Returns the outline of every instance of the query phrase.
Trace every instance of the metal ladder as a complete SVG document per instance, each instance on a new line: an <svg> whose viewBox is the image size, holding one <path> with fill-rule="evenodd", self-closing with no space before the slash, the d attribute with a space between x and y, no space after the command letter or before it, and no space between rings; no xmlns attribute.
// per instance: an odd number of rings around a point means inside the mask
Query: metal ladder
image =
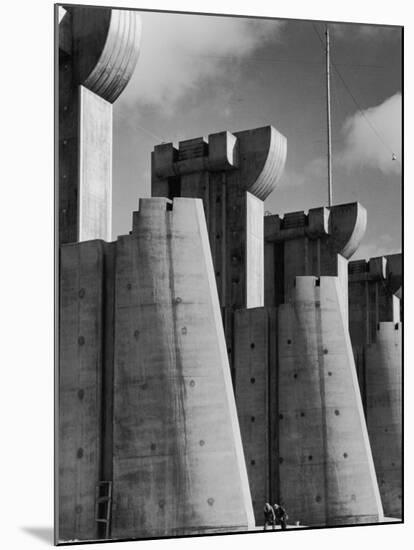
<svg viewBox="0 0 414 550"><path fill-rule="evenodd" d="M112 481L99 481L96 487L95 512L95 519L98 524L104 524L105 528L105 533L104 538L108 539L110 535L111 518L112 498Z"/></svg>

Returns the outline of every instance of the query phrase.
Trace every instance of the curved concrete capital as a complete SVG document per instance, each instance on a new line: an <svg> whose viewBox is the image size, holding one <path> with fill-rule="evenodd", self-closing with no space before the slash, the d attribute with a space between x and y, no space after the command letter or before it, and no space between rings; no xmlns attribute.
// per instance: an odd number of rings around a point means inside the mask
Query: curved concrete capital
<svg viewBox="0 0 414 550"><path fill-rule="evenodd" d="M396 295L401 299L402 293L402 255L401 253L386 255L387 263L387 282L392 293Z"/></svg>
<svg viewBox="0 0 414 550"><path fill-rule="evenodd" d="M71 11L72 19L72 49L74 57L75 77L77 83L82 85L111 103L117 99L128 83L133 73L139 56L141 35L141 20L139 14L134 11L103 8L81 8L77 7Z"/></svg>
<svg viewBox="0 0 414 550"><path fill-rule="evenodd" d="M366 231L367 217L366 209L360 203L356 202L341 205L337 205L329 208L330 212L328 225L330 237L330 242L344 258L349 259L357 249Z"/></svg>
<svg viewBox="0 0 414 550"><path fill-rule="evenodd" d="M177 150L171 143L157 145L154 149L153 160L153 172L157 178L165 178L203 171L218 172L226 171L233 174L237 174L238 182L242 189L249 192L264 201L274 189L283 172L286 160L287 145L286 138L270 125L265 127L238 132L233 134L227 131L208 135L208 143L201 137L180 142Z"/></svg>
<svg viewBox="0 0 414 550"><path fill-rule="evenodd" d="M241 180L245 189L260 199L264 201L275 188L283 172L286 160L287 150L287 142L285 137L281 134L272 126L265 127L234 133L238 140L239 152L239 169L241 173Z"/></svg>
<svg viewBox="0 0 414 550"><path fill-rule="evenodd" d="M356 202L346 204L310 209L308 215L301 211L288 213L282 218L277 215L265 217L265 233L267 242L278 242L300 238L305 236L311 239L323 238L330 250L337 254L341 254L344 258L349 259L358 247L365 233L367 220L366 209L360 204Z"/></svg>

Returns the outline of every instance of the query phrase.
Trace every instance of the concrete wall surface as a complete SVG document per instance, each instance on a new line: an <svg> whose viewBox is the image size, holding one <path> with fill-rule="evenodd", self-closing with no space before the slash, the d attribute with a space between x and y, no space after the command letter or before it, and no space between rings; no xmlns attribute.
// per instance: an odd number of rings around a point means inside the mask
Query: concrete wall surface
<svg viewBox="0 0 414 550"><path fill-rule="evenodd" d="M275 440L277 436L274 430L277 413L276 392L276 372L275 357L277 332L275 324L276 320L276 308L250 308L236 311L234 321L235 361L237 373L234 389L250 487L256 524L263 525L263 509L265 502L272 502L272 475L276 466L270 457L274 456Z"/></svg>
<svg viewBox="0 0 414 550"><path fill-rule="evenodd" d="M279 307L278 338L279 371L278 377L279 425L279 498L288 511L291 521L298 521L307 525L333 525L375 522L382 519L383 514L355 369L348 329L343 313L341 282L335 277L296 277L294 289L288 302Z"/></svg>
<svg viewBox="0 0 414 550"><path fill-rule="evenodd" d="M402 332L402 327L401 323L381 322L378 329L375 342L366 346L366 409L367 425L385 516L402 518L402 350L401 346Z"/></svg>
<svg viewBox="0 0 414 550"><path fill-rule="evenodd" d="M400 312L400 300L395 293L400 293L402 281L401 253L388 256L372 258L368 261L362 260L349 262L349 328L361 391L373 456L385 514L390 517L402 517L402 419L401 404L402 382L402 354Z"/></svg>
<svg viewBox="0 0 414 550"><path fill-rule="evenodd" d="M247 530L254 526L252 505L226 350L226 346L202 201L182 198L173 201L157 198L140 200L140 211L134 213L132 233L113 243L90 241L61 246L60 364L59 369L60 406L59 413L59 540L89 540L97 538L137 538L171 536L209 532ZM96 509L96 487L103 481L112 483L111 528L105 536L105 522L98 528L95 513L104 518L106 503Z"/></svg>
<svg viewBox="0 0 414 550"><path fill-rule="evenodd" d="M61 540L77 539L84 540L97 538L98 531L95 519L95 489L101 475L101 399L103 368L103 338L104 264L104 244L100 241L92 241L68 246L61 248L60 279L60 330L59 353L59 400L58 455L59 471L57 486L59 514L58 537Z"/></svg>
<svg viewBox="0 0 414 550"><path fill-rule="evenodd" d="M171 209L170 201L161 198L140 200L140 212L134 214L133 234L118 239L116 278L114 408L114 496L112 537L180 535L219 530L247 530L254 522L242 447L231 382L202 202L194 199L176 199Z"/></svg>

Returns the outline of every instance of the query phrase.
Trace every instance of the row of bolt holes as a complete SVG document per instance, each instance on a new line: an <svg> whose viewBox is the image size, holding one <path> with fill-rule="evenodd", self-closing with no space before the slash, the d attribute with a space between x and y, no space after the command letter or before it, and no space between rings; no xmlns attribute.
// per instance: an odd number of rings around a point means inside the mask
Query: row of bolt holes
<svg viewBox="0 0 414 550"><path fill-rule="evenodd" d="M250 462L250 463L253 467L256 463L254 459L253 458ZM279 463L282 464L284 461L283 457L280 457L279 459ZM348 458L348 454L346 452L342 454L345 459ZM312 461L313 460L313 456L311 455L308 456L308 461Z"/></svg>

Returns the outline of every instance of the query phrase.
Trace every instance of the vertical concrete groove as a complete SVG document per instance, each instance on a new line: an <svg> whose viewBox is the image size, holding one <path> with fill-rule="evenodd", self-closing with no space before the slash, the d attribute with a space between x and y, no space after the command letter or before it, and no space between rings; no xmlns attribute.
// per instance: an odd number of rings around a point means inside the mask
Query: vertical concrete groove
<svg viewBox="0 0 414 550"><path fill-rule="evenodd" d="M177 417L173 425L182 427L182 431L176 435L182 439L182 443L177 445L176 454L180 463L179 467L175 469L176 476L173 481L177 497L180 496L183 500L178 502L175 509L176 515L175 525L183 526L183 510L191 501L188 497L188 488L190 484L188 477L190 469L187 462L188 450L187 432L185 408L184 404L186 391L183 373L183 367L178 336L179 327L177 325L177 307L182 307L176 301L177 299L175 282L176 278L174 268L174 253L172 247L172 211L165 211L166 251L171 302L172 326L172 333L174 345L171 348L172 360L172 364L179 375L178 381L176 376L172 377L175 384L172 393L173 399L175 399L175 404L172 410Z"/></svg>
<svg viewBox="0 0 414 550"><path fill-rule="evenodd" d="M315 319L318 365L319 386L321 409L322 443L322 449L324 460L325 461L329 455L328 454L328 440L326 414L327 414L326 407L325 369L323 354L323 337L322 316L321 307L314 307ZM325 517L325 521L329 521L329 505L328 501L329 489L329 484L326 464L324 464L324 494L323 498L324 502ZM320 286L314 288L314 305L318 300L321 301L320 292Z"/></svg>

